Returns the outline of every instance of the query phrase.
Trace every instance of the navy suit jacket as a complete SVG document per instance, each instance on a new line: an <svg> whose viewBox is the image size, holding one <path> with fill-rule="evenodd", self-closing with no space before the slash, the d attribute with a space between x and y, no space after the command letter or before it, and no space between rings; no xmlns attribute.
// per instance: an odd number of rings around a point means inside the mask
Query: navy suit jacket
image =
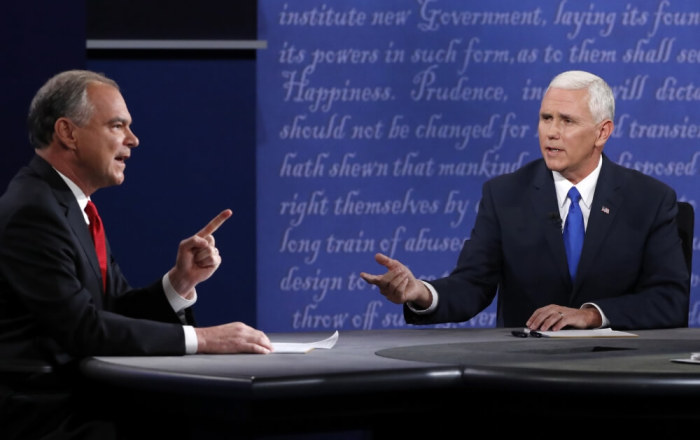
<svg viewBox="0 0 700 440"><path fill-rule="evenodd" d="M56 171L42 157L36 156L12 180L0 200L0 356L5 358L45 360L57 366L88 355L181 355L185 353L184 333L181 322L167 301L160 280L145 288L132 289L112 256L108 245L108 282L106 294L102 292L100 270L90 233L75 197Z"/></svg>
<svg viewBox="0 0 700 440"><path fill-rule="evenodd" d="M577 308L587 302L597 303L615 329L670 328L688 326L689 276L676 223L677 204L675 191L667 185L640 172L617 165L604 156L596 188L576 277L573 284L568 271L553 177L543 159L535 160L513 173L496 177L484 184L478 213L470 238L465 241L455 268L449 276L431 282L439 294L437 309L431 314L416 314L404 305L404 317L409 324L426 324L467 321L486 308L497 295L497 327L522 327L536 309L551 304Z"/></svg>

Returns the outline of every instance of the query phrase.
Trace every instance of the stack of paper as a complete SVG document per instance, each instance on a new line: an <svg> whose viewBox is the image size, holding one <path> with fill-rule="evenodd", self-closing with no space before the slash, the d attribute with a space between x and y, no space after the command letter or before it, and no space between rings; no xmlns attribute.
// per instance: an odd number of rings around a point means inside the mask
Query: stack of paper
<svg viewBox="0 0 700 440"><path fill-rule="evenodd" d="M336 329L335 333L328 338L319 341L307 343L281 342L272 342L274 350L273 353L283 354L284 353L307 353L316 348L327 349L331 349L337 342L339 335L338 331Z"/></svg>
<svg viewBox="0 0 700 440"><path fill-rule="evenodd" d="M542 331L538 332L542 337L563 338L595 338L624 337L634 337L638 336L637 334L613 330L610 328L603 328L599 329L576 329L553 331Z"/></svg>
<svg viewBox="0 0 700 440"><path fill-rule="evenodd" d="M671 359L672 362L684 363L699 364L700 364L700 352L695 352L697 353L691 353L690 357L686 359Z"/></svg>

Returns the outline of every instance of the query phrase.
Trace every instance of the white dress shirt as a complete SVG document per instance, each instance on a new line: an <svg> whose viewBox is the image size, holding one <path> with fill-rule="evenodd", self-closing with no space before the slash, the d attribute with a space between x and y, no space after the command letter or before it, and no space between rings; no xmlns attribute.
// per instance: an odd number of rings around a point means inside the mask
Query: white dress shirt
<svg viewBox="0 0 700 440"><path fill-rule="evenodd" d="M192 325L185 325L185 309L193 305L197 300L197 294L195 290L193 298L190 300L183 297L174 289L169 279L168 272L162 278L162 283L166 297L174 311L183 323L183 328L185 339L186 354L192 354L196 353L198 345L196 333ZM76 199L83 213L86 224L90 223L87 215L84 210L87 204L89 199L75 183L61 173L56 170L60 177L66 182Z"/></svg>

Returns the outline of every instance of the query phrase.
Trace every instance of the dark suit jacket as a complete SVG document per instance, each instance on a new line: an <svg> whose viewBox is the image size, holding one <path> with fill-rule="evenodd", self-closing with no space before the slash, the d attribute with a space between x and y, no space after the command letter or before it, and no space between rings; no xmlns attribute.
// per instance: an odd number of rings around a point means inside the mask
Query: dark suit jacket
<svg viewBox="0 0 700 440"><path fill-rule="evenodd" d="M408 323L427 324L468 321L490 304L498 292L497 325L503 327L523 326L537 308L551 304L577 308L588 301L599 305L615 329L634 329L680 327L688 326L689 276L675 219L677 208L675 192L665 184L641 173L618 165L604 157L595 192L576 278L573 284L568 271L553 177L543 159L535 160L513 173L496 177L484 184L478 214L470 237L464 244L455 269L449 276L431 282L440 295L437 310L429 315L417 315L404 306L404 316Z"/></svg>
<svg viewBox="0 0 700 440"><path fill-rule="evenodd" d="M167 302L160 279L146 288L132 289L108 250L108 283L106 295L102 293L100 272L90 233L78 204L68 186L45 160L36 155L28 165L17 173L0 199L0 356L5 358L28 359L42 359L58 365L89 355L181 355L185 353L184 335L181 322Z"/></svg>

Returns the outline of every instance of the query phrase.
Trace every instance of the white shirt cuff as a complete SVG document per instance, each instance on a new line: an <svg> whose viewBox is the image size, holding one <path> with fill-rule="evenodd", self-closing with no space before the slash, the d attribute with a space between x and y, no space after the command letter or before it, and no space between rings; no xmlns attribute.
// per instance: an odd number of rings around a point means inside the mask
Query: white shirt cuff
<svg viewBox="0 0 700 440"><path fill-rule="evenodd" d="M184 317L184 310L189 307L193 306L197 300L197 294L195 289L193 298L191 300L183 297L174 289L169 279L168 272L162 278L163 287L166 297L174 311L183 319Z"/></svg>
<svg viewBox="0 0 700 440"><path fill-rule="evenodd" d="M193 326L188 325L184 325L183 327L185 338L186 350L186 354L197 354L198 342L195 330Z"/></svg>
<svg viewBox="0 0 700 440"><path fill-rule="evenodd" d="M169 279L168 272L162 278L163 287L167 300L183 324L187 323L185 315L185 309L195 304L197 300L197 294L195 289L193 299L190 300L182 297L173 287ZM196 333L194 329L191 325L183 325L183 329L184 333L186 354L194 354L197 352L198 344Z"/></svg>
<svg viewBox="0 0 700 440"><path fill-rule="evenodd" d="M428 308L424 309L416 309L410 301L406 303L407 307L413 312L417 314L425 314L432 313L436 308L438 304L438 296L437 292L433 286L429 283L421 280L431 294L432 298L432 303Z"/></svg>
<svg viewBox="0 0 700 440"><path fill-rule="evenodd" d="M581 310L582 309L586 307L595 307L598 311L600 315L602 320L602 325L598 328L605 328L609 327L610 323L601 309L596 304L592 303L585 303L581 306Z"/></svg>

